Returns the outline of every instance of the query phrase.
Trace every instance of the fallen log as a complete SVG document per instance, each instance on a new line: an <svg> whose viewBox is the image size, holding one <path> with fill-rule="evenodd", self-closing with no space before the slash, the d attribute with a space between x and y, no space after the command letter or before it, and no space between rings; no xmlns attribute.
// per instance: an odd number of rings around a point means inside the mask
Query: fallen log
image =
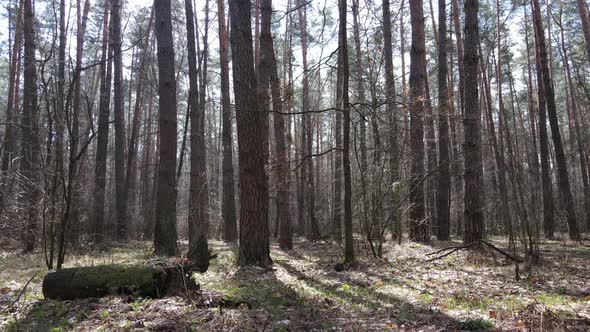
<svg viewBox="0 0 590 332"><path fill-rule="evenodd" d="M121 265L104 265L100 266L67 268L49 272L44 278L42 286L43 295L47 299L55 299L66 300L79 298L100 297L108 295L123 294L145 297L158 298L175 291L185 291L191 289L198 289L182 265L168 266L133 265L129 266Z"/></svg>

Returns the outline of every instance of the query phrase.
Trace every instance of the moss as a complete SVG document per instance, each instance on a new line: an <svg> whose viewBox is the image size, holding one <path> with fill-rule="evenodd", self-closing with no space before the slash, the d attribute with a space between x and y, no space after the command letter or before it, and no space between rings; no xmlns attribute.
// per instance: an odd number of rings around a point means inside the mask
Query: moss
<svg viewBox="0 0 590 332"><path fill-rule="evenodd" d="M107 288L120 286L121 285L136 285L138 286L151 284L154 280L154 273L157 273L156 269L150 266L133 266L111 265L105 265L107 266L102 266L86 268L81 268L77 269L72 279L72 284L75 286L98 285L102 285Z"/></svg>
<svg viewBox="0 0 590 332"><path fill-rule="evenodd" d="M494 327L494 325L491 321L484 319L478 318L480 319L469 320L462 322L461 322L457 324L457 328L461 330L475 331L489 329Z"/></svg>

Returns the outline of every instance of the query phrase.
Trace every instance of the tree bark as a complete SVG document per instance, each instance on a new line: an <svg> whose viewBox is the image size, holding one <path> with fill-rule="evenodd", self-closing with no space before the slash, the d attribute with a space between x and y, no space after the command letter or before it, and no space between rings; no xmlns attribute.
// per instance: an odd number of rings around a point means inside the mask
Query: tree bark
<svg viewBox="0 0 590 332"><path fill-rule="evenodd" d="M110 96L112 76L112 49L108 43L110 27L109 20L109 1L105 2L103 25L103 38L100 71L100 89L99 104L98 127L96 149L93 208L93 213L92 230L94 241L97 243L104 241L104 223L106 172L106 165L108 148L110 101Z"/></svg>
<svg viewBox="0 0 590 332"><path fill-rule="evenodd" d="M272 6L272 0L261 0L261 12L262 16L261 27L261 38L260 43L261 51L260 74L267 72L269 77L272 97L273 123L274 127L276 161L277 165L277 185L278 189L277 196L278 216L280 228L279 246L282 250L289 250L293 249L290 212L289 195L290 190L289 169L287 150L285 140L285 125L282 113L283 111L279 80L271 32Z"/></svg>
<svg viewBox="0 0 590 332"><path fill-rule="evenodd" d="M465 226L464 243L469 244L482 239L485 231L483 210L483 176L481 146L481 116L478 97L478 61L479 27L478 18L479 0L465 0L465 39L464 62L464 91L465 107L463 120L464 124L464 151L465 155L464 164L465 171L464 210Z"/></svg>
<svg viewBox="0 0 590 332"><path fill-rule="evenodd" d="M425 221L424 192L423 186L424 166L424 128L423 124L424 110L424 101L425 95L424 91L425 71L425 40L424 25L423 0L410 1L410 6L412 33L412 45L410 55L411 64L410 67L410 90L411 102L410 125L411 165L410 196L410 239L417 241L424 242L428 241L428 228Z"/></svg>
<svg viewBox="0 0 590 332"><path fill-rule="evenodd" d="M383 0L382 6L383 24L383 33L384 53L386 110L390 125L388 138L390 147L388 149L389 154L390 180L392 185L399 180L399 176L400 162L402 158L398 142L399 138L397 122L400 116L398 112L395 95L395 85L392 50L392 34L390 0ZM395 190L392 195L391 204L392 212L394 216L393 221L394 226L400 229L392 232L394 237L401 239L401 220L397 217L398 199ZM402 61L402 67L405 67L404 62L404 49L403 22L400 22L401 43ZM402 111L401 115L405 123L405 115ZM405 83L405 72L401 77ZM402 92L405 97L405 91ZM402 2L402 10L403 8L403 0ZM403 87L406 87L404 82Z"/></svg>
<svg viewBox="0 0 590 332"><path fill-rule="evenodd" d="M20 166L20 171L23 177L29 179L24 186L24 193L21 197L22 202L26 209L26 221L23 229L22 240L25 252L29 252L33 250L35 246L38 218L38 207L40 193L37 187L39 180L39 173L40 151L38 135L39 125L39 119L37 95L37 78L35 58L36 43L35 36L35 15L33 7L33 0L24 0L24 77L23 106L21 120L21 127L22 137L21 152L22 158Z"/></svg>
<svg viewBox="0 0 590 332"><path fill-rule="evenodd" d="M2 155L2 162L0 170L0 215L4 207L5 199L8 193L8 186L6 176L11 166L11 161L15 158L17 145L16 144L17 127L15 123L16 113L18 110L14 107L16 98L18 70L22 45L23 26L22 25L24 5L24 0L20 0L17 11L16 22L14 30L14 40L10 56L9 79L5 120L6 124L5 128Z"/></svg>
<svg viewBox="0 0 590 332"><path fill-rule="evenodd" d="M355 261L352 214L352 191L351 176L350 153L350 126L351 122L348 89L349 73L346 22L346 0L339 0L339 32L338 36L342 75L342 85L343 121L343 161L344 183L344 222L345 244L345 263L351 263Z"/></svg>
<svg viewBox="0 0 590 332"><path fill-rule="evenodd" d="M138 139L142 114L141 109L144 105L143 103L145 98L142 91L145 89L146 73L149 56L149 42L152 29L153 11L152 9L143 41L141 57L139 61L139 67L136 78L135 95L135 102L132 122L130 126L131 132L128 144L127 155L127 166L125 174L125 179L123 191L123 195L127 200L127 205L132 201L128 195L133 195L135 188L135 171L137 171L137 157ZM126 210L125 220L129 223L135 215Z"/></svg>
<svg viewBox="0 0 590 332"><path fill-rule="evenodd" d="M112 294L129 294L143 297L160 298L174 291L184 291L188 288L197 289L198 285L194 284L191 278L186 278L183 273L190 271L189 267L173 266L165 266L161 267L148 265L127 266L123 265L104 265L100 266L68 268L50 272L44 276L42 287L43 294L45 299L69 300L93 297L100 297Z"/></svg>
<svg viewBox="0 0 590 332"><path fill-rule="evenodd" d="M540 5L538 0L532 0L533 22L538 43L537 50L539 52L540 68L541 70L538 76L542 78L547 106L547 111L551 129L558 174L558 184L560 189L562 202L565 209L569 235L571 240L579 240L580 236L575 213L573 197L571 191L569 177L563 145L558 121L555 97L553 85L550 74L550 70L547 57L547 50L540 9Z"/></svg>
<svg viewBox="0 0 590 332"><path fill-rule="evenodd" d="M448 90L447 81L448 70L447 57L447 28L446 5L446 0L438 0L439 33L438 64L438 86L439 120L438 124L439 136L438 154L439 154L438 170L437 211L437 236L439 240L444 241L449 240L450 230L449 222L450 218L450 177L449 164L450 160L449 155L449 131L447 118L449 110Z"/></svg>
<svg viewBox="0 0 590 332"><path fill-rule="evenodd" d="M191 153L189 207L188 225L189 231L189 249L187 256L192 262L198 266L200 271L206 271L208 267L208 246L207 235L208 219L207 202L202 201L207 198L207 184L201 160L205 158L204 151L204 136L202 130L204 107L205 99L203 94L203 106L199 101L199 94L197 63L197 55L195 41L194 14L191 0L185 0L185 6L189 75L189 102L191 130L190 135ZM203 64L207 63L206 56L206 40L204 40L205 49L203 60ZM204 94L205 85L202 78L200 88ZM206 70L206 65L203 65L202 70Z"/></svg>
<svg viewBox="0 0 590 332"><path fill-rule="evenodd" d="M222 126L222 142L223 148L222 171L222 199L223 237L224 241L229 242L233 242L237 240L237 228L235 198L234 187L234 178L232 136L232 114L230 102L229 77L228 49L229 39L227 29L225 22L225 15L224 0L218 0L218 24L219 28L220 56L221 92Z"/></svg>
<svg viewBox="0 0 590 332"><path fill-rule="evenodd" d="M172 33L171 0L154 0L154 7L156 18L155 27L157 42L159 104L159 161L155 218L154 245L156 254L161 255L173 256L177 254L176 205L177 195L175 173L176 169L177 129L176 86L174 60L174 49Z"/></svg>
<svg viewBox="0 0 590 332"><path fill-rule="evenodd" d="M320 235L315 214L315 197L312 149L313 141L313 129L310 111L309 72L307 57L308 50L307 39L307 14L306 5L303 0L298 0L299 10L298 10L301 34L303 74L302 91L303 89L302 112L302 147L304 162L302 170L305 177L304 184L304 193L307 216L304 220L307 225L305 228L305 234L309 240L317 240Z"/></svg>
<svg viewBox="0 0 590 332"><path fill-rule="evenodd" d="M116 236L117 240L122 241L126 239L127 233L127 219L126 221L127 198L124 191L125 183L125 147L126 141L125 137L124 106L124 96L123 71L121 47L121 23L120 12L122 5L121 0L112 0L111 14L112 24L112 34L111 47L113 50L113 57L114 73L113 82L114 98L113 102L114 106L115 147L115 194L116 216Z"/></svg>
<svg viewBox="0 0 590 332"><path fill-rule="evenodd" d="M570 141L576 144L580 166L584 195L584 205L586 217L586 224L590 226L590 189L586 151L584 145L584 140L578 115L578 104L575 85L572 78L570 66L570 60L574 60L568 55L568 51L565 44L565 36L561 18L562 14L562 10L560 7L559 20L558 25L560 29L561 50L566 78L569 88L571 110L570 119L572 120L574 128L574 132L570 132ZM572 154L575 155L576 148L572 149Z"/></svg>
<svg viewBox="0 0 590 332"><path fill-rule="evenodd" d="M590 20L588 15L588 11L585 0L577 0L578 11L579 11L585 42L586 53L588 61L590 61Z"/></svg>
<svg viewBox="0 0 590 332"><path fill-rule="evenodd" d="M238 264L242 266L249 265L268 266L272 264L269 246L269 232L267 220L267 185L264 166L265 161L264 140L267 138L262 135L266 116L261 110L256 95L256 78L254 70L254 60L251 25L251 5L249 0L230 0L229 5L231 28L230 38L232 50L234 89L237 121L239 152L240 192L240 248Z"/></svg>

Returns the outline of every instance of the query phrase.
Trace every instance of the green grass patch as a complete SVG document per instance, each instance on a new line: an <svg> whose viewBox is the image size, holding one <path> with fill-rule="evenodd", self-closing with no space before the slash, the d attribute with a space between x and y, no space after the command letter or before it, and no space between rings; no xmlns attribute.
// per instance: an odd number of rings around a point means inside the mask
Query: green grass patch
<svg viewBox="0 0 590 332"><path fill-rule="evenodd" d="M537 297L539 301L548 306L550 306L563 305L568 303L571 302L566 296L558 294L542 294Z"/></svg>
<svg viewBox="0 0 590 332"><path fill-rule="evenodd" d="M434 297L432 294L428 293L423 293L418 296L418 301L423 305L427 305L431 304L434 298Z"/></svg>
<svg viewBox="0 0 590 332"><path fill-rule="evenodd" d="M465 296L464 294L458 293L444 298L442 302L444 307L452 310L455 309L460 309L468 311L477 310L486 310L490 308L494 302L491 298L485 297Z"/></svg>

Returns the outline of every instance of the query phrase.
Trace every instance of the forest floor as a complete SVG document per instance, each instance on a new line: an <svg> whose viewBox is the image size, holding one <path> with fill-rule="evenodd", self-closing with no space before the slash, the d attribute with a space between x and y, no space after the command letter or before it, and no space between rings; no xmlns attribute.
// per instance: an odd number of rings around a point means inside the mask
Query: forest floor
<svg viewBox="0 0 590 332"><path fill-rule="evenodd" d="M274 265L271 269L250 268L238 269L235 265L234 253L236 249L215 240L209 245L219 256L212 261L209 271L194 276L201 288L200 292L189 297L174 296L158 299L136 299L117 296L69 301L44 300L41 291L41 282L46 271L41 253L26 255L6 249L0 251L0 330L13 331L207 331L384 331L449 331L472 330L505 331L590 331L590 243L574 243L566 241L543 242L541 249L543 265L529 270L520 266L520 280L515 281L515 267L501 256L460 251L439 260L427 263L427 254L459 242L434 242L428 245L405 242L400 246L387 243L383 260L372 258L367 248L357 247L358 263L354 269L337 273L333 268L341 259L341 248L333 243L296 240L294 251L282 252L275 243L271 248ZM103 251L83 249L67 258L67 267L116 263L138 264L151 256L151 243L135 242L130 244L114 245ZM505 248L505 241L492 237L491 242Z"/></svg>

